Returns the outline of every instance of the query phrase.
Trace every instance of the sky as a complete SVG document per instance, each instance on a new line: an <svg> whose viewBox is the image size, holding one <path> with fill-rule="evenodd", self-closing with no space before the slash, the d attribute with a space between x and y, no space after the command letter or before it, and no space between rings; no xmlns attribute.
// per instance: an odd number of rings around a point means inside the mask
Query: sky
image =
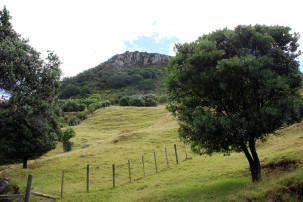
<svg viewBox="0 0 303 202"><path fill-rule="evenodd" d="M1 11L5 4L10 13L14 29L24 38L29 39L31 45L45 57L47 50L53 50L59 57L62 62L61 68L64 77L74 76L83 71L94 67L115 55L130 51L140 51L152 53L156 52L173 56L175 53L173 49L175 43L192 42L200 36L225 27L232 29L240 24L245 25L263 24L268 25L281 25L291 27L293 32L299 32L303 36L302 10L303 0L227 0L188 0L184 1L174 0L114 0L108 1L96 0L0 0ZM303 53L303 39L300 39L299 44ZM301 55L300 60L303 69L303 59Z"/></svg>

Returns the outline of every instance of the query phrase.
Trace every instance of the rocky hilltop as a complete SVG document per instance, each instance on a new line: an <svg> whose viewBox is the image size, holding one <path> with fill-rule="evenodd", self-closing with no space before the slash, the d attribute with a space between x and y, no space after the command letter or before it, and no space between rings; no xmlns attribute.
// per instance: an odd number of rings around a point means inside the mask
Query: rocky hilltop
<svg viewBox="0 0 303 202"><path fill-rule="evenodd" d="M124 53L116 55L109 59L106 63L109 64L113 64L113 65L121 68L130 67L138 67L148 65L156 65L167 64L170 58L170 56L156 53L137 52L131 52L128 51Z"/></svg>

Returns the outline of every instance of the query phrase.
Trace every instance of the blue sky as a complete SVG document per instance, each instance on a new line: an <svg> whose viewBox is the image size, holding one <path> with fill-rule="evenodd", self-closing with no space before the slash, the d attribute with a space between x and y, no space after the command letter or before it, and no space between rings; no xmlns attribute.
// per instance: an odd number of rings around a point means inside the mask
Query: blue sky
<svg viewBox="0 0 303 202"><path fill-rule="evenodd" d="M174 44L178 42L179 40L178 38L174 37L165 37L161 38L159 37L159 33L155 33L151 36L139 36L137 40L131 41L125 41L124 44L126 45L126 49L129 51L136 51L152 53L159 53L168 55L172 55L173 54L173 50Z"/></svg>

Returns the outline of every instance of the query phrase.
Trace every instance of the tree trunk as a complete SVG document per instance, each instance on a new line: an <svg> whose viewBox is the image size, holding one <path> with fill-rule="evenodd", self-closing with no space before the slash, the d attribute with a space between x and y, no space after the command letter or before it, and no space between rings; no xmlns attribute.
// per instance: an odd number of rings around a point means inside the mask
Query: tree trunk
<svg viewBox="0 0 303 202"><path fill-rule="evenodd" d="M261 172L261 168L260 161L257 154L255 147L255 142L253 138L251 138L249 142L250 153L247 148L247 146L243 143L241 144L243 152L244 150L245 155L248 160L250 167L251 174L252 178L252 182L257 182L262 181Z"/></svg>
<svg viewBox="0 0 303 202"><path fill-rule="evenodd" d="M27 169L27 159L24 159L23 162L23 169Z"/></svg>
<svg viewBox="0 0 303 202"><path fill-rule="evenodd" d="M261 172L261 168L260 161L257 154L255 147L255 142L253 138L251 138L249 142L249 145L252 156L254 160L253 163L254 164L250 166L252 177L253 182L255 182L262 181Z"/></svg>

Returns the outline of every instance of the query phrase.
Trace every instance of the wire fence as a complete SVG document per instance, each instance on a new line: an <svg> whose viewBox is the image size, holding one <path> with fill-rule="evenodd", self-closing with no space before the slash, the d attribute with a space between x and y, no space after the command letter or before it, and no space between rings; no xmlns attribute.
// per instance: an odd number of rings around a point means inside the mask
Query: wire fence
<svg viewBox="0 0 303 202"><path fill-rule="evenodd" d="M92 187L97 187L100 189L116 188L118 186L122 186L132 181L144 180L145 177L154 175L157 173L162 172L179 164L184 160L188 160L188 154L185 142L184 145L180 145L174 144L171 148L156 149L147 153L146 151L140 158L124 159L122 163L114 164L109 164L109 163L101 165L87 164L80 173L72 169L66 169L62 170L61 186L61 191L60 196L63 197L69 194L64 192L65 188L69 186L77 187L77 190L72 191L84 191L89 192ZM26 202L29 199L31 194L43 197L57 197L46 194L27 191L24 197ZM33 180L33 176L31 175L28 180L27 186L31 185L32 182L29 182L29 179ZM83 185L83 181L85 178L85 188ZM99 176L101 171L104 175ZM27 190L31 189L27 187Z"/></svg>

